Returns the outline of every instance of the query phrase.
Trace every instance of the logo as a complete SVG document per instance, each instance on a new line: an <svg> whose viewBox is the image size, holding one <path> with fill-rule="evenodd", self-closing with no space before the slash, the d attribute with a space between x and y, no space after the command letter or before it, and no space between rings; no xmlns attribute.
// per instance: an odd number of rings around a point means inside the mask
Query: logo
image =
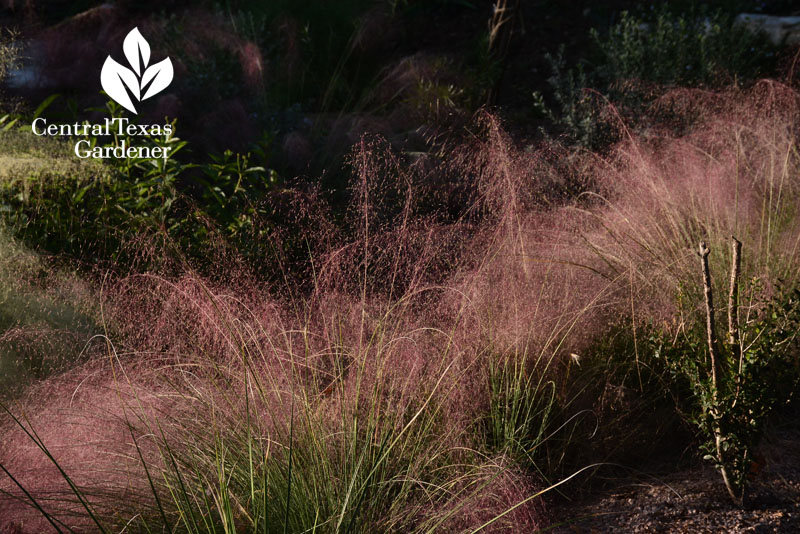
<svg viewBox="0 0 800 534"><path fill-rule="evenodd" d="M32 133L37 136L59 136L74 139L74 154L80 159L92 158L101 159L162 159L166 162L173 147L169 142L174 132L174 123L148 125L136 123L126 117L106 118L103 123L76 122L72 124L49 124L45 117L37 117L31 124ZM101 84L107 95L127 110L137 114L134 101L140 102L163 91L173 80L173 66L169 58L150 65L150 46L136 27L127 34L123 44L123 51L131 68L121 65L109 56L102 67ZM153 142L153 137L165 139L163 143ZM114 138L111 143L101 144L110 138Z"/></svg>
<svg viewBox="0 0 800 534"><path fill-rule="evenodd" d="M101 75L101 85L105 92L116 102L133 113L138 114L131 96L139 103L164 90L172 81L174 72L171 60L167 58L157 63L149 65L150 57L150 48L149 44L140 33L137 27L129 32L123 42L123 51L131 69L117 62L109 55L102 68Z"/></svg>

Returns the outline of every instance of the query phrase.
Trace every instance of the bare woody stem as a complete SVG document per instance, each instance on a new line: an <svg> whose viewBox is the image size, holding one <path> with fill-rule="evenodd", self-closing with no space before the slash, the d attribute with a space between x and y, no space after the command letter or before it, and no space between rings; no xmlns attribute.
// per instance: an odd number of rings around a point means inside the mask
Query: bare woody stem
<svg viewBox="0 0 800 534"><path fill-rule="evenodd" d="M734 362L738 360L738 366L737 381L741 378L743 364L739 330L738 295L738 282L740 274L741 264L741 255L742 243L732 236L732 257L731 272L728 305L728 344L730 345Z"/></svg>
<svg viewBox="0 0 800 534"><path fill-rule="evenodd" d="M715 330L715 325L713 299L711 278L708 258L710 251L705 242L701 241L699 248L703 278L704 296L706 312L706 321L707 341L711 365L712 391L714 404L716 405L720 371L719 368L719 356L717 348L717 340Z"/></svg>
<svg viewBox="0 0 800 534"><path fill-rule="evenodd" d="M744 488L736 485L730 472L725 452L723 446L726 434L722 425L719 401L719 389L721 377L720 362L716 339L712 288L708 256L710 251L705 243L701 241L699 247L703 277L703 282L706 312L706 324L708 348L711 362L712 398L710 413L714 436L717 460L721 474L727 490L734 503L741 507L743 504ZM738 254L737 245L734 244L735 255L732 269L738 280ZM732 281L733 289L736 290L738 286L738 281ZM732 312L729 299L729 326ZM738 324L736 330L738 336ZM729 336L731 332L729 328Z"/></svg>

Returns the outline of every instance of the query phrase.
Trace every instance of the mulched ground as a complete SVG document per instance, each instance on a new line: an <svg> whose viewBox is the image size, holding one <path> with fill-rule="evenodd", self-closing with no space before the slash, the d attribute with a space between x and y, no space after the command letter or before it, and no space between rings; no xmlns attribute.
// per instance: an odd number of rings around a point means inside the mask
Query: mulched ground
<svg viewBox="0 0 800 534"><path fill-rule="evenodd" d="M761 448L766 463L752 480L745 509L739 509L731 504L718 473L709 466L671 474L658 479L632 480L576 504L562 504L552 509L554 528L546 531L558 534L630 533L674 533L679 534L800 533L800 432L794 430L773 438Z"/></svg>

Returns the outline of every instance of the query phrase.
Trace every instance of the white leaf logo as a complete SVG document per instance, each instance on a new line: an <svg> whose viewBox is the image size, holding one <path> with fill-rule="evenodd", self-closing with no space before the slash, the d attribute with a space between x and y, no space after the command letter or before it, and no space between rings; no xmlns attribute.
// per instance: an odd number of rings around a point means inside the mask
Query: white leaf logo
<svg viewBox="0 0 800 534"><path fill-rule="evenodd" d="M123 45L123 50L128 61L137 75L141 75L140 64L140 56L144 67L148 64L150 56L150 49L149 45L139 31L137 26L130 31L124 40Z"/></svg>
<svg viewBox="0 0 800 534"><path fill-rule="evenodd" d="M104 90L111 98L122 106L135 114L137 113L131 95L138 101L144 100L162 91L171 83L174 73L172 64L169 58L149 66L150 56L150 46L136 27L128 33L123 43L123 52L132 70L120 64L109 56L104 63L101 73L101 84Z"/></svg>

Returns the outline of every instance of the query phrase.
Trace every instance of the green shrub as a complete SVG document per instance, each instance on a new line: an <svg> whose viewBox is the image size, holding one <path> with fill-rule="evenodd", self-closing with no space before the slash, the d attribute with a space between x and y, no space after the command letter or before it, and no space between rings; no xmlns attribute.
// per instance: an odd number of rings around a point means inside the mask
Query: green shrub
<svg viewBox="0 0 800 534"><path fill-rule="evenodd" d="M606 143L610 131L601 116L600 109L602 105L597 99L603 97L591 88L596 85L594 75L587 72L584 64L580 63L573 69L567 69L562 46L557 55L546 54L545 57L550 64L552 75L547 81L551 88L554 107L548 106L541 92L533 92L535 110L553 122L566 136L569 143L588 148L595 148Z"/></svg>
<svg viewBox="0 0 800 534"><path fill-rule="evenodd" d="M653 335L649 341L655 357L663 361L677 380L687 385L692 396L689 402L690 412L686 415L699 433L701 451L722 473L731 496L736 504L742 506L754 453L762 437L765 426L774 410L790 401L798 384L797 347L796 341L800 330L800 290L782 290L776 296L755 304L740 327L740 339L728 338L726 342L717 343L717 377L712 368L714 359L709 354L706 330L699 321L673 340L664 335ZM757 291L758 281L754 280L747 292Z"/></svg>
<svg viewBox="0 0 800 534"><path fill-rule="evenodd" d="M534 107L563 131L571 143L590 148L598 148L615 139L613 126L601 111L608 104L616 105L619 115L634 125L646 115L647 106L667 88L704 86L717 87L748 82L774 72L778 50L761 37L733 24L733 17L718 11L710 13L705 9L692 9L683 14L675 14L663 6L650 17L636 16L623 11L620 21L603 34L594 28L591 32L591 39L595 52L594 56L578 63L574 68L567 68L562 48L557 55L547 55L552 74L548 81L552 94L552 106L547 106L541 93L534 93Z"/></svg>
<svg viewBox="0 0 800 534"><path fill-rule="evenodd" d="M219 156L211 155L209 163L186 163L175 157L188 144L173 135L149 139L143 142L170 148L168 159L125 158L102 164L94 161L75 163L66 143L48 140L49 149L40 155L41 147L28 147L18 139L31 136L27 132L9 131L3 137L5 151L12 154L34 150L30 162L0 182L0 204L5 222L22 239L37 248L56 254L64 253L92 263L112 260L127 265L134 261L135 249L142 237L161 233L178 246L181 253L196 258L206 257L213 232L247 250L255 219L269 215L264 208L255 208L279 181L274 170L251 164L253 158L263 161L268 157L264 148L258 146L253 154L234 154L229 151ZM116 146L123 141L131 147L132 139L101 139L89 136L90 145ZM119 108L111 103L108 110L112 117L119 116Z"/></svg>
<svg viewBox="0 0 800 534"><path fill-rule="evenodd" d="M751 80L769 74L775 62L775 49L767 41L743 28L733 24L733 18L718 11L709 14L706 10L690 10L687 14L675 15L662 6L651 20L642 18L623 12L619 23L611 27L607 35L601 35L596 29L591 32L592 41L602 57L596 71L606 87L613 89L617 84L630 80L650 81L667 86L725 85L731 81Z"/></svg>

